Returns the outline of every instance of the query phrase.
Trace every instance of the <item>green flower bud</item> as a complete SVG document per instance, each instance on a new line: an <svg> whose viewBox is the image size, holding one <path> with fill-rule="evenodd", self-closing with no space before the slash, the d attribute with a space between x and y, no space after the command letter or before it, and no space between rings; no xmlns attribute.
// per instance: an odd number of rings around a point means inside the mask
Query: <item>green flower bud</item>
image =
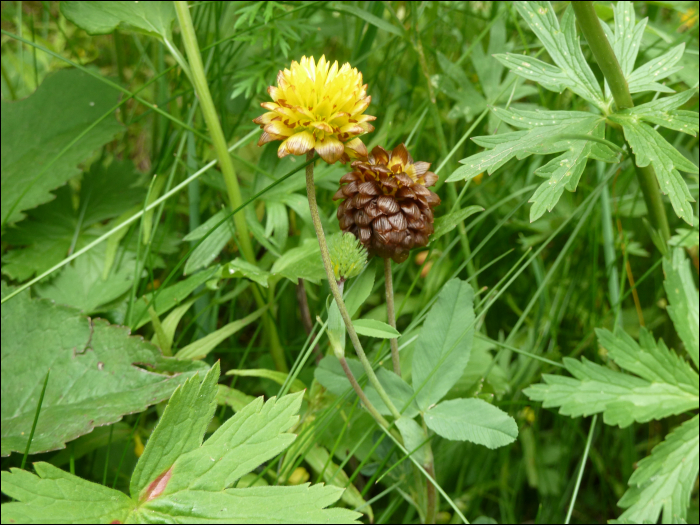
<svg viewBox="0 0 700 525"><path fill-rule="evenodd" d="M359 274L367 263L367 251L354 235L350 233L338 232L328 238L328 246L332 263L335 278L338 282L342 282Z"/></svg>

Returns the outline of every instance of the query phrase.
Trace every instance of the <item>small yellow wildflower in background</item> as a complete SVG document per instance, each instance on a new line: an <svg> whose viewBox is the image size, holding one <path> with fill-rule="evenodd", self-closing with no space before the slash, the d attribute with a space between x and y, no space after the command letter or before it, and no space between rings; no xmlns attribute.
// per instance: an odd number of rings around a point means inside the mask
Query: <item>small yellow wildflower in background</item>
<svg viewBox="0 0 700 525"><path fill-rule="evenodd" d="M270 111L253 120L265 130L258 143L258 147L275 140L283 140L277 151L280 158L291 154L300 156L314 149L327 163L346 162L353 158L365 158L368 150L358 137L375 129L369 122L375 120L374 116L362 114L370 103L371 97L366 95L367 85L362 83L362 74L346 62L340 69L336 60L332 65L322 56L317 64L313 57L304 57L299 62L293 61L290 68L279 72L277 78L278 87L270 86L268 91L274 102L265 102L260 105Z"/></svg>
<svg viewBox="0 0 700 525"><path fill-rule="evenodd" d="M305 483L310 479L310 475L306 469L302 467L297 467L292 473L288 479L288 485L299 485Z"/></svg>

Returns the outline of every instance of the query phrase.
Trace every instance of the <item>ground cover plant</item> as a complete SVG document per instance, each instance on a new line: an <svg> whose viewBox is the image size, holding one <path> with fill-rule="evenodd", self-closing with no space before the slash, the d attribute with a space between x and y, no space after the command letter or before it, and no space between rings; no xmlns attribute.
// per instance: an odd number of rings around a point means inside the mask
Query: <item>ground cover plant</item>
<svg viewBox="0 0 700 525"><path fill-rule="evenodd" d="M291 2L6 2L2 8L2 381L2 522L480 523L551 522L682 523L698 521L698 328L698 6L690 2Z"/></svg>

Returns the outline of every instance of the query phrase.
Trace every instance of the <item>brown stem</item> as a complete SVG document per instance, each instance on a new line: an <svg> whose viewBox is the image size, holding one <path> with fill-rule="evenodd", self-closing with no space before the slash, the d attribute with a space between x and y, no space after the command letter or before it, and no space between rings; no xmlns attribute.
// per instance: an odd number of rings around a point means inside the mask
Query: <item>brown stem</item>
<svg viewBox="0 0 700 525"><path fill-rule="evenodd" d="M427 524L434 524L435 522L437 510L437 496L436 489L432 482L428 479L426 483L427 506L425 522ZM429 465L425 465L424 468L431 478L435 479L435 473L434 462L431 462Z"/></svg>
<svg viewBox="0 0 700 525"><path fill-rule="evenodd" d="M296 290L297 300L299 305L302 324L307 336L311 336L313 329L313 325L309 308L306 290L304 284L304 280L299 278ZM323 353L317 343L314 347L315 360L317 365L323 357Z"/></svg>

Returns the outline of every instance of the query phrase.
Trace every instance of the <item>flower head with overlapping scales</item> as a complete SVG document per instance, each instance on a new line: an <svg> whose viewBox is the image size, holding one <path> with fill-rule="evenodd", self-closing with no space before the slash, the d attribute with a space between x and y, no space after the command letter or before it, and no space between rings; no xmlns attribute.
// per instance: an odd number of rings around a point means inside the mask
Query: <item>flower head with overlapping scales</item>
<svg viewBox="0 0 700 525"><path fill-rule="evenodd" d="M344 199L337 211L340 227L344 231L353 233L372 254L391 259L398 263L402 262L408 257L410 249L427 245L430 235L433 231L433 208L441 202L439 196L427 188L437 181L437 175L429 170L430 164L426 162L414 162L404 145L400 144L390 153L378 145L373 149L367 160L358 160L351 164L353 171L340 178L341 187L334 196L333 200Z"/></svg>
<svg viewBox="0 0 700 525"><path fill-rule="evenodd" d="M264 131L258 142L259 146L275 140L283 140L277 151L280 158L291 154L300 156L314 149L327 163L346 162L353 158L365 158L368 150L358 136L373 131L374 127L370 124L376 117L363 114L372 99L366 95L367 85L362 83L362 74L346 63L340 68L336 60L332 65L323 55L317 64L313 57L303 57L300 62L293 61L289 69L278 72L277 87L271 86L267 89L274 102L265 102L260 105L269 111L254 120Z"/></svg>

